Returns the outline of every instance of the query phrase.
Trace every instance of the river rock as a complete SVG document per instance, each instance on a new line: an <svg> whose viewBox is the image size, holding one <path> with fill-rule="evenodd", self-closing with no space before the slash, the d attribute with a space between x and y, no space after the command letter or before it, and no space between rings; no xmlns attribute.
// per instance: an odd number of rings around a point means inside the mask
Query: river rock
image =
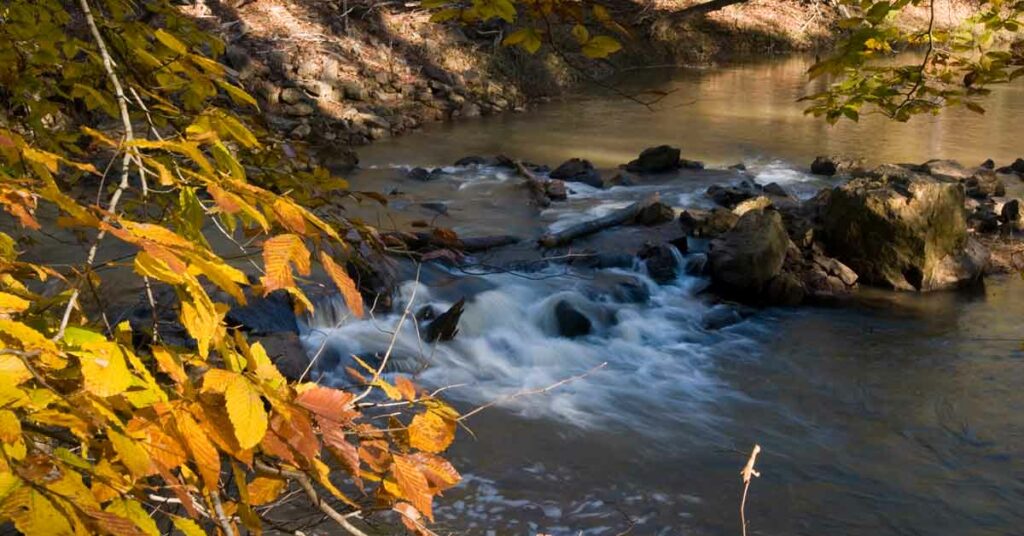
<svg viewBox="0 0 1024 536"><path fill-rule="evenodd" d="M311 361L297 334L290 332L280 332L257 337L258 342L262 345L268 356L285 378L294 381L299 379L310 365Z"/></svg>
<svg viewBox="0 0 1024 536"><path fill-rule="evenodd" d="M301 89L294 87L289 87L281 90L279 99L286 104L296 104L305 101L306 99L305 95Z"/></svg>
<svg viewBox="0 0 1024 536"><path fill-rule="evenodd" d="M666 284L672 282L678 277L680 268L676 259L676 253L674 247L668 244L652 244L648 243L638 252L637 256L642 259L647 269L648 275L656 282L660 284Z"/></svg>
<svg viewBox="0 0 1024 536"><path fill-rule="evenodd" d="M593 328L591 320L568 301L562 300L555 305L554 312L557 325L558 333L561 337L573 338L583 336L590 334Z"/></svg>
<svg viewBox="0 0 1024 536"><path fill-rule="evenodd" d="M617 303L643 303L650 300L650 291L647 285L637 276L621 273L605 271L599 271L594 274L594 278L585 287L587 294L593 299L603 300L608 298Z"/></svg>
<svg viewBox="0 0 1024 536"><path fill-rule="evenodd" d="M989 158L984 161L979 167L985 169L991 170L995 170L995 163L993 159Z"/></svg>
<svg viewBox="0 0 1024 536"><path fill-rule="evenodd" d="M1019 174L1024 175L1024 159L1018 158L1009 166L1012 171Z"/></svg>
<svg viewBox="0 0 1024 536"><path fill-rule="evenodd" d="M771 199L765 196L758 196L743 201L736 205L733 211L737 216L741 216L753 210L763 210L774 205Z"/></svg>
<svg viewBox="0 0 1024 536"><path fill-rule="evenodd" d="M746 301L756 300L763 294L769 281L781 272L787 249L790 242L780 214L773 210L748 212L741 217L733 228L711 242L709 250L709 262L712 281L723 292Z"/></svg>
<svg viewBox="0 0 1024 536"><path fill-rule="evenodd" d="M729 208L733 208L742 202L758 195L758 191L745 181L737 186L731 186L711 185L704 193L713 200L718 205Z"/></svg>
<svg viewBox="0 0 1024 536"><path fill-rule="evenodd" d="M573 182L579 182L587 184L596 188L602 188L603 184L600 175L594 167L591 162L583 159L573 158L564 162L548 175L553 179L556 179Z"/></svg>
<svg viewBox="0 0 1024 536"><path fill-rule="evenodd" d="M642 208L636 216L636 222L646 226L653 226L658 225L672 221L675 217L675 211L668 205L659 201L646 206Z"/></svg>
<svg viewBox="0 0 1024 536"><path fill-rule="evenodd" d="M1021 212L1020 201L1017 199L1012 199L1005 202L1001 208L1000 213L1000 219L1009 229L1018 230L1021 228Z"/></svg>
<svg viewBox="0 0 1024 536"><path fill-rule="evenodd" d="M407 174L408 178L424 182L431 181L440 178L441 174L421 167L416 167L409 170Z"/></svg>
<svg viewBox="0 0 1024 536"><path fill-rule="evenodd" d="M701 327L707 330L718 330L733 325L742 321L744 317L736 308L725 304L717 304L704 313L701 318Z"/></svg>
<svg viewBox="0 0 1024 536"><path fill-rule="evenodd" d="M680 159L681 150L667 145L663 145L655 147L647 148L641 152L638 158L628 163L626 169L631 172L640 173L660 173L673 171L681 168Z"/></svg>
<svg viewBox="0 0 1024 536"><path fill-rule="evenodd" d="M680 225L685 234L696 237L714 237L726 232L732 228L739 219L738 215L725 208L718 207L710 211L704 211L689 209L682 212L679 219Z"/></svg>
<svg viewBox="0 0 1024 536"><path fill-rule="evenodd" d="M996 172L982 168L978 168L971 176L964 180L965 191L967 196L980 199L996 196L1002 196L1006 194L1005 185Z"/></svg>
<svg viewBox="0 0 1024 536"><path fill-rule="evenodd" d="M940 267L947 257L960 255L964 249L967 227L964 211L964 191L960 184L917 174L909 178L860 178L833 189L823 215L823 238L829 253L853 269L863 282L904 290L928 291L950 286L949 270Z"/></svg>
<svg viewBox="0 0 1024 536"><path fill-rule="evenodd" d="M946 256L939 263L932 276L935 285L939 288L953 288L967 285L979 281L989 266L991 256L988 248L972 237L968 237L960 251Z"/></svg>
<svg viewBox="0 0 1024 536"><path fill-rule="evenodd" d="M766 184L763 188L763 192L767 195L778 197L792 197L789 192L777 183L773 182Z"/></svg>
<svg viewBox="0 0 1024 536"><path fill-rule="evenodd" d="M626 173L618 173L607 179L603 180L602 187L606 189L618 186L631 186L635 183Z"/></svg>
<svg viewBox="0 0 1024 536"><path fill-rule="evenodd" d="M812 173L817 175L832 176L839 174L851 174L863 166L863 160L840 155L828 155L826 156L819 156L815 158L810 167Z"/></svg>
<svg viewBox="0 0 1024 536"><path fill-rule="evenodd" d="M967 217L969 228L978 233L992 233L998 231L1001 218L1000 214L996 213L993 206L989 204L979 204Z"/></svg>
<svg viewBox="0 0 1024 536"><path fill-rule="evenodd" d="M964 181L972 176L973 172L954 160L947 160L938 159L927 161L919 167L921 171L937 178L955 181Z"/></svg>

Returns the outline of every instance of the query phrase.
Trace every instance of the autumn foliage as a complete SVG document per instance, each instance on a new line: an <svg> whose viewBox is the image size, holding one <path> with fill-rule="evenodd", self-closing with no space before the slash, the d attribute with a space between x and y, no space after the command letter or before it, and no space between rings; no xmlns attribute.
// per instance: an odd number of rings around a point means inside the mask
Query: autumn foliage
<svg viewBox="0 0 1024 536"><path fill-rule="evenodd" d="M428 535L434 498L461 478L441 455L454 440L457 413L403 377L391 384L369 363L352 372L359 386L350 392L283 377L263 347L224 320L231 306L276 291L287 292L298 310L314 309L304 289L318 264L358 317L364 314L362 299L345 267L378 242L374 229L318 209L328 197L343 195L344 181L309 163L303 148L276 139L254 119L257 102L232 80L232 73L216 60L224 46L161 0L12 0L0 5L0 201L13 230L0 233L0 518L26 534L160 534L175 529L183 534L261 532L269 512L291 489L347 532L360 535L362 520L377 511L392 510L410 531ZM153 309L155 292L169 289L175 298L174 312L187 340L164 336L157 314L149 327L111 324L100 305L106 282L97 262L128 266L141 281ZM22 260L37 232L77 236L87 257L74 267ZM102 252L114 242L131 249L130 258L110 260ZM237 255L230 260L210 245L214 234ZM383 409L396 413L386 420L372 418Z"/></svg>

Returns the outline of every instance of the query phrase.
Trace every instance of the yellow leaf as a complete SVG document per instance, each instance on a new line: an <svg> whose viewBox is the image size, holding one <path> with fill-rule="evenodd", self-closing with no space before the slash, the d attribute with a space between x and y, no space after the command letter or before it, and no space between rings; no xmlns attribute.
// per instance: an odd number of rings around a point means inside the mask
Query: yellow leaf
<svg viewBox="0 0 1024 536"><path fill-rule="evenodd" d="M612 37L606 36L595 36L585 43L582 50L583 54L590 58L595 59L604 58L615 52L619 51L622 47L620 43Z"/></svg>
<svg viewBox="0 0 1024 536"><path fill-rule="evenodd" d="M43 534L50 536L70 536L74 534L68 519L54 504L51 500L33 487L27 486L21 486L10 494L0 506L0 519L9 519L18 531L26 535Z"/></svg>
<svg viewBox="0 0 1024 536"><path fill-rule="evenodd" d="M432 453L440 453L447 449L454 440L456 424L454 420L450 420L433 411L428 411L414 417L409 427L409 440L412 447L419 450Z"/></svg>
<svg viewBox="0 0 1024 536"><path fill-rule="evenodd" d="M188 377L178 357L172 354L166 349L162 347L152 347L152 353L160 370L166 374L176 383L183 384L188 381Z"/></svg>
<svg viewBox="0 0 1024 536"><path fill-rule="evenodd" d="M246 299L239 285L248 284L248 280L243 272L223 262L218 258L210 260L198 255L193 255L188 257L191 263L188 271L193 275L204 275L214 284L226 292L241 305L246 305Z"/></svg>
<svg viewBox="0 0 1024 536"><path fill-rule="evenodd" d="M361 318L365 315L363 300L361 295L356 287L355 283L347 273L345 269L340 266L325 252L321 250L320 255L321 261L326 271L341 293L349 309L355 317Z"/></svg>
<svg viewBox="0 0 1024 536"><path fill-rule="evenodd" d="M265 295L275 290L296 287L291 267L293 263L301 275L310 275L310 254L301 238L292 234L285 234L270 238L264 244L263 256L266 274L262 279Z"/></svg>
<svg viewBox="0 0 1024 536"><path fill-rule="evenodd" d="M304 216L303 211L291 201L280 198L273 203L273 211L276 218L283 227L290 231L301 235L307 233L307 228Z"/></svg>
<svg viewBox="0 0 1024 536"><path fill-rule="evenodd" d="M218 489L221 463L219 454L216 448L211 442L207 434L194 419L191 415L183 411L175 411L174 416L180 437L189 449L192 458L206 487L211 490Z"/></svg>
<svg viewBox="0 0 1024 536"><path fill-rule="evenodd" d="M161 533L153 519L140 503L132 499L114 499L104 510L129 520L145 534L151 536L160 536Z"/></svg>
<svg viewBox="0 0 1024 536"><path fill-rule="evenodd" d="M259 506L276 500L286 488L286 482L282 479L263 477L257 477L247 485L249 498L249 504L253 506Z"/></svg>
<svg viewBox="0 0 1024 536"><path fill-rule="evenodd" d="M266 433L267 427L267 416L260 393L246 377L237 374L225 389L224 394L227 412L239 444L242 449L247 449L258 445Z"/></svg>
<svg viewBox="0 0 1024 536"><path fill-rule="evenodd" d="M542 44L542 39L540 31L534 28L522 28L507 36L503 41L503 45L517 45L532 54L538 51Z"/></svg>
<svg viewBox="0 0 1024 536"><path fill-rule="evenodd" d="M80 359L84 387L86 391L103 398L123 393L131 385L132 378L124 359L123 350L115 343L104 341L84 345L81 351L73 353Z"/></svg>
<svg viewBox="0 0 1024 536"><path fill-rule="evenodd" d="M196 522L191 519L177 516L171 516L175 528L182 532L184 536L207 536L207 534Z"/></svg>
<svg viewBox="0 0 1024 536"><path fill-rule="evenodd" d="M240 105L250 105L258 110L259 108L257 101L248 93L242 89L227 82L219 79L215 81L224 90L235 104Z"/></svg>
<svg viewBox="0 0 1024 536"><path fill-rule="evenodd" d="M166 283L174 285L181 284L185 281L184 274L171 268L165 260L157 258L145 251L141 251L135 256L134 265L135 272L142 276L147 277Z"/></svg>
<svg viewBox="0 0 1024 536"><path fill-rule="evenodd" d="M145 449L135 440L114 430L108 430L107 432L115 451L118 453L121 461L128 469L133 476L138 479L152 474L150 459Z"/></svg>
<svg viewBox="0 0 1024 536"><path fill-rule="evenodd" d="M2 292L0 292L0 314L10 314L23 312L29 308L31 304L29 301L14 295Z"/></svg>
<svg viewBox="0 0 1024 536"><path fill-rule="evenodd" d="M590 38L589 31L581 24L577 24L572 28L571 33L578 43L582 45L586 44Z"/></svg>
<svg viewBox="0 0 1024 536"><path fill-rule="evenodd" d="M0 443L2 443L3 451L7 456L16 460L24 459L27 453L27 446L22 435L22 428L17 416L13 412L5 410L0 410Z"/></svg>
<svg viewBox="0 0 1024 536"><path fill-rule="evenodd" d="M188 50L185 44L169 33L161 29L157 29L153 34L154 37L168 48L177 53L183 55L188 54Z"/></svg>

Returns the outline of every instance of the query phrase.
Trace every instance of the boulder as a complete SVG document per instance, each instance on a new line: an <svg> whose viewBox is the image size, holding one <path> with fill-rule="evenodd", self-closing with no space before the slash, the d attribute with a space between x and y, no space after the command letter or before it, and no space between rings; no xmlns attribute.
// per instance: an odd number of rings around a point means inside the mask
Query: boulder
<svg viewBox="0 0 1024 536"><path fill-rule="evenodd" d="M679 222L684 233L690 236L699 237L714 237L726 232L732 228L740 218L730 210L723 208L716 208L710 211L686 210L680 214Z"/></svg>
<svg viewBox="0 0 1024 536"><path fill-rule="evenodd" d="M679 162L680 167L684 169L695 170L702 170L706 167L702 161L691 160L685 159L680 159Z"/></svg>
<svg viewBox="0 0 1024 536"><path fill-rule="evenodd" d="M631 172L642 173L660 173L673 171L681 168L680 157L681 152L679 148L675 148L667 145L663 145L655 147L647 148L641 152L638 158L628 163L626 169Z"/></svg>
<svg viewBox="0 0 1024 536"><path fill-rule="evenodd" d="M991 159L987 159L978 167L985 169L991 170L995 170L995 161L990 158Z"/></svg>
<svg viewBox="0 0 1024 536"><path fill-rule="evenodd" d="M427 182L441 178L444 173L438 169L430 170L420 167L416 167L408 170L407 176L412 179L424 182Z"/></svg>
<svg viewBox="0 0 1024 536"><path fill-rule="evenodd" d="M647 269L648 274L656 283L663 284L669 283L675 280L679 274L679 265L676 258L676 254L673 246L666 244L652 244L648 243L638 252L637 256L642 259Z"/></svg>
<svg viewBox="0 0 1024 536"><path fill-rule="evenodd" d="M712 283L725 293L747 301L757 300L764 292L768 283L781 272L790 242L780 214L773 210L749 212L741 216L733 228L711 242L709 250L709 263Z"/></svg>
<svg viewBox="0 0 1024 536"><path fill-rule="evenodd" d="M832 190L822 216L822 237L829 253L854 270L863 282L903 290L929 291L950 286L950 282L940 270L940 264L950 255L956 256L962 252L966 241L967 225L963 207L965 199L963 187L957 183L916 174L908 178L859 178Z"/></svg>
<svg viewBox="0 0 1024 536"><path fill-rule="evenodd" d="M554 312L557 325L558 333L561 337L573 338L587 335L591 333L593 328L591 320L568 301L562 300L555 305Z"/></svg>
<svg viewBox="0 0 1024 536"><path fill-rule="evenodd" d="M851 174L861 168L863 164L862 160L839 155L829 155L827 156L818 156L812 163L810 168L812 173L817 175L832 176L839 174Z"/></svg>
<svg viewBox="0 0 1024 536"><path fill-rule="evenodd" d="M603 183L600 175L589 161L577 158L573 158L560 165L548 175L553 179L557 179L567 181L584 183L597 188L603 188Z"/></svg>
<svg viewBox="0 0 1024 536"><path fill-rule="evenodd" d="M1024 159L1018 158L1009 166L1011 170L1016 173L1024 175Z"/></svg>
<svg viewBox="0 0 1024 536"><path fill-rule="evenodd" d="M672 221L675 217L675 211L667 204L658 201L643 207L636 215L636 222L643 225L650 226L658 225Z"/></svg>

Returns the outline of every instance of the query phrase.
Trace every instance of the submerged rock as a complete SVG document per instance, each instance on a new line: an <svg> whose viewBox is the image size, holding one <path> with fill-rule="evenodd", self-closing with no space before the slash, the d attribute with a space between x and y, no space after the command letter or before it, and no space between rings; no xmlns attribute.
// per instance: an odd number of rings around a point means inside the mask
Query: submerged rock
<svg viewBox="0 0 1024 536"><path fill-rule="evenodd" d="M764 211L752 211L742 215L732 229L710 243L709 263L712 282L724 293L746 301L753 301L763 294L768 283L781 272L787 249L790 242L780 214L774 210Z"/></svg>
<svg viewBox="0 0 1024 536"><path fill-rule="evenodd" d="M652 244L648 243L636 255L644 262L649 276L656 282L660 284L665 284L673 281L678 277L680 268L676 256L675 247L668 244Z"/></svg>
<svg viewBox="0 0 1024 536"><path fill-rule="evenodd" d="M647 148L641 152L638 158L628 163L626 169L631 172L640 173L660 173L674 171L681 167L680 158L681 152L679 148L675 148L667 145L663 145L655 147Z"/></svg>
<svg viewBox="0 0 1024 536"><path fill-rule="evenodd" d="M562 300L557 303L554 308L554 313L557 325L558 333L561 337L573 338L587 335L591 333L593 328L591 320L568 301Z"/></svg>
<svg viewBox="0 0 1024 536"><path fill-rule="evenodd" d="M944 263L949 256L956 257L964 253L967 236L967 224L963 208L965 198L962 186L957 183L916 174L908 178L860 178L833 189L823 215L823 238L829 252L856 272L864 282L904 290L926 291L949 287L954 284ZM963 279L973 279L977 274L957 273Z"/></svg>
<svg viewBox="0 0 1024 536"><path fill-rule="evenodd" d="M636 217L636 222L643 225L650 226L658 225L672 221L675 217L675 211L668 205L659 201L646 206L642 208Z"/></svg>

